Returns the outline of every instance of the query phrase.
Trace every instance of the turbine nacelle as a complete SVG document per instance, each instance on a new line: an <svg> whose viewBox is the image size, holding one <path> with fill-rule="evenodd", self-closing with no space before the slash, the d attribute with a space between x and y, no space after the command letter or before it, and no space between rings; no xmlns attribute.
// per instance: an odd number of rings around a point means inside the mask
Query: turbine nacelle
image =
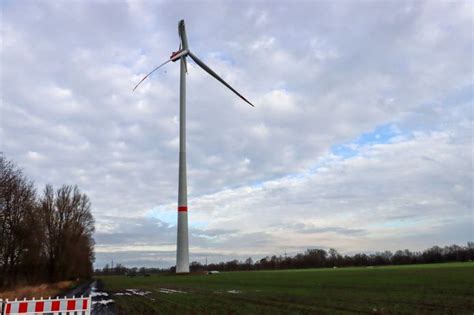
<svg viewBox="0 0 474 315"><path fill-rule="evenodd" d="M186 57L188 55L189 51L186 49L185 49L175 52L174 51L170 57L170 61L175 62L178 60L182 57Z"/></svg>

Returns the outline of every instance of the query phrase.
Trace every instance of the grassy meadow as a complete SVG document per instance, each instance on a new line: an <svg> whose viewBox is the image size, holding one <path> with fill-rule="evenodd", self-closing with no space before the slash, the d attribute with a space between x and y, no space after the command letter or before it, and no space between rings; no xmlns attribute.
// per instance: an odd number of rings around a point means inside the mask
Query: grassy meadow
<svg viewBox="0 0 474 315"><path fill-rule="evenodd" d="M124 292L125 289L138 289L152 292L144 296L112 295L120 314L348 314L352 313L375 314L474 314L474 262L420 265L326 269L310 269L265 271L231 272L209 275L158 275L147 277L104 276L100 278L105 290L111 293ZM172 292L168 290L177 290L183 293Z"/></svg>

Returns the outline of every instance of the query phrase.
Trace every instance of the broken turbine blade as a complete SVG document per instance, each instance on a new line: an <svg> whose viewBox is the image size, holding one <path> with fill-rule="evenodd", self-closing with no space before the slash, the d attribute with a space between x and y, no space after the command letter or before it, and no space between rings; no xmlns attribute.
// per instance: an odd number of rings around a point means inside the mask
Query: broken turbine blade
<svg viewBox="0 0 474 315"><path fill-rule="evenodd" d="M168 60L157 67L153 69L153 70L140 80L137 84L133 89L134 92L140 84L154 72L169 62L173 60L170 59Z"/></svg>
<svg viewBox="0 0 474 315"><path fill-rule="evenodd" d="M189 50L188 54L196 63L198 65L204 70L224 85L232 91L237 95L243 100L253 107L255 107L254 105L238 92L233 88L219 76L209 67L196 56L191 52Z"/></svg>
<svg viewBox="0 0 474 315"><path fill-rule="evenodd" d="M174 62L184 56L184 57L187 56L188 52L189 51L185 49L180 51L175 52L174 51L170 58L170 59L166 61L154 69L143 78L133 89L134 92L138 86L148 77L154 72L169 62L172 61Z"/></svg>

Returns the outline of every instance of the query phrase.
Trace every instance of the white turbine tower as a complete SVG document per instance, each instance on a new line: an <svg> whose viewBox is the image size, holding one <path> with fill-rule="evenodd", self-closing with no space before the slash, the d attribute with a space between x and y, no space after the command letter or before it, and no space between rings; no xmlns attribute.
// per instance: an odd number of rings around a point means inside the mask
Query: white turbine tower
<svg viewBox="0 0 474 315"><path fill-rule="evenodd" d="M161 67L170 62L180 60L180 134L179 165L179 178L178 201L177 250L176 273L189 273L189 246L188 242L187 189L186 160L186 74L187 70L186 63L186 57L188 56L199 66L205 71L216 79L232 91L251 106L255 106L239 93L220 77L209 67L189 50L185 28L184 20L180 20L178 27L178 31L180 38L180 49L172 54L169 60L166 61L154 69L148 74L132 89L135 90L144 80Z"/></svg>

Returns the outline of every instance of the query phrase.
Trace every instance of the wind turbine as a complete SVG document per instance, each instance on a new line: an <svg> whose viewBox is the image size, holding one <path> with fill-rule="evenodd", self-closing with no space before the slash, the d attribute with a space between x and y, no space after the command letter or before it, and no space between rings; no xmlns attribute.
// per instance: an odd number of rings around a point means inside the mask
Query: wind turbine
<svg viewBox="0 0 474 315"><path fill-rule="evenodd" d="M190 57L196 64L209 74L220 82L246 102L253 107L255 106L219 76L209 67L189 50L185 28L184 20L181 20L178 25L178 31L180 39L180 47L177 52L173 52L169 59L154 69L149 73L133 88L134 92L140 84L154 72L171 61L175 62L180 59L180 113L179 162L178 207L177 244L176 273L189 273L189 245L188 241L187 188L186 161L186 76L187 70L186 57Z"/></svg>

